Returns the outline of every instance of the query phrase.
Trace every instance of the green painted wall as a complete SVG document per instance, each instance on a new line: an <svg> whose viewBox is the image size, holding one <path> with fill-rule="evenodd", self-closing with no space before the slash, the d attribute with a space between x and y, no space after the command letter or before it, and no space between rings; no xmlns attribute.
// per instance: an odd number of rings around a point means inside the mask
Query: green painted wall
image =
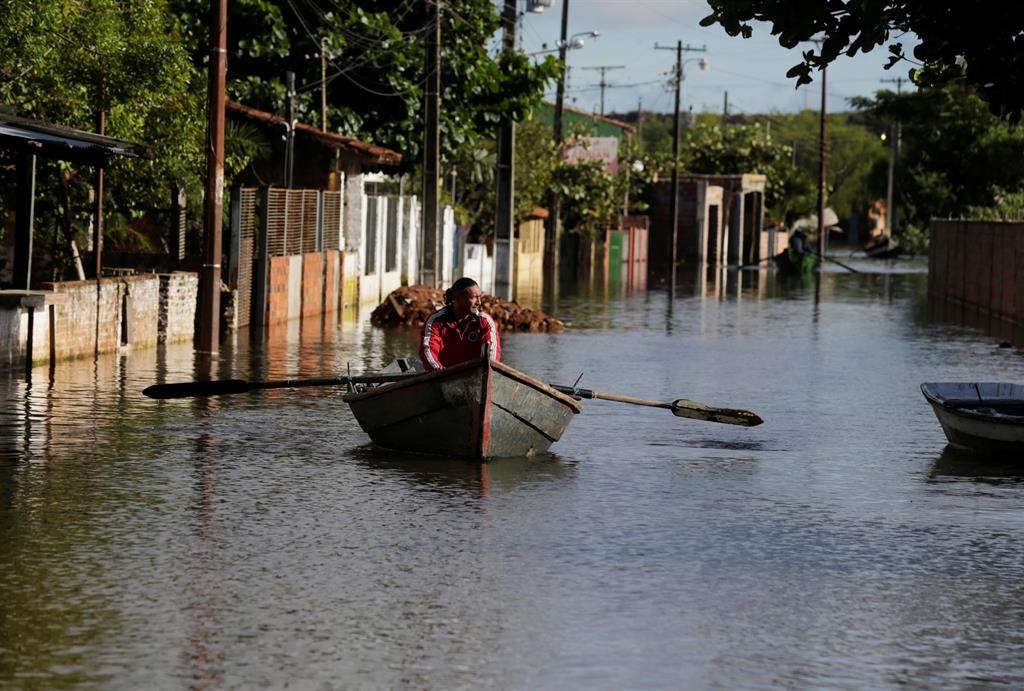
<svg viewBox="0 0 1024 691"><path fill-rule="evenodd" d="M622 140L626 140L630 134L629 130L590 115L581 114L567 109L563 109L563 124L564 130L567 134L582 126L589 132L590 136L609 137L618 137ZM554 117L554 104L544 102L534 110L533 116L538 119L552 126Z"/></svg>

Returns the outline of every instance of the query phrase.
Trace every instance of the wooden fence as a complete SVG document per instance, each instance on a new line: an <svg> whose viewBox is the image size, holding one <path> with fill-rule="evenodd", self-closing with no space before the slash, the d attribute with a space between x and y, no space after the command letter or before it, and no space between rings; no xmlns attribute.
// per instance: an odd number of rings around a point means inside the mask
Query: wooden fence
<svg viewBox="0 0 1024 691"><path fill-rule="evenodd" d="M994 336L1020 344L1024 342L1024 222L969 221L961 220L934 220L930 223L929 290L932 299L933 316L944 321L951 321L983 329Z"/></svg>

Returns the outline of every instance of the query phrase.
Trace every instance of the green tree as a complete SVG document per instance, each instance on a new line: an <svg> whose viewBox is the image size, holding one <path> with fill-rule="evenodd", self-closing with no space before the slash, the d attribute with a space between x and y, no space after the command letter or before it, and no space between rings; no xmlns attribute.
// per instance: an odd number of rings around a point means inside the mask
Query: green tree
<svg viewBox="0 0 1024 691"><path fill-rule="evenodd" d="M797 78L797 85L811 82L811 71L825 66L844 54L850 56L886 45L890 53L889 67L906 60L917 66L909 72L919 86L935 86L961 80L975 88L994 113L1016 123L1024 112L1024 51L1020 51L1020 39L1024 26L1024 5L1018 2L975 3L958 0L881 0L873 2L857 2L849 0L708 0L712 11L701 23L704 27L718 23L731 35L752 36L752 21L769 22L782 47L793 48L813 38L824 37L819 51L809 50L802 53L803 60L789 70L788 76ZM913 42L913 61L907 57L904 42Z"/></svg>
<svg viewBox="0 0 1024 691"><path fill-rule="evenodd" d="M16 108L19 115L93 131L97 111L107 111L107 135L152 144L157 157L150 161L114 159L108 169L105 201L108 235L113 244L142 240L135 228L144 210L167 207L172 180L197 180L202 164L202 127L201 106L205 80L192 66L163 0L92 0L87 3L41 3L28 0L0 0L0 13L7 25L0 37L0 101ZM52 254L66 258L68 241L83 232L89 222L92 170L58 162L41 161L38 174L37 215L38 245Z"/></svg>
<svg viewBox="0 0 1024 691"><path fill-rule="evenodd" d="M294 70L298 87L297 112L300 121L319 122L320 59L321 41L325 41L328 64L328 128L403 152L403 170L412 170L419 160L423 136L422 105L426 80L425 57L431 3L402 0L354 0L344 3L309 0L300 4L287 0L235 0L229 7L229 94L253 107L281 113L285 107L284 72ZM441 133L442 158L449 165L460 156L469 156L485 141L493 139L499 123L506 118L520 120L541 100L545 84L557 74L560 65L554 57L535 65L522 53L491 55L485 47L500 26L495 4L489 0L463 0L442 4ZM200 0L171 0L182 21L197 66L205 59L205 4Z"/></svg>
<svg viewBox="0 0 1024 691"><path fill-rule="evenodd" d="M863 213L874 200L884 196L885 190L884 180L878 181L873 172L887 161L887 149L879 135L883 130L863 122L859 113L836 113L828 116L827 204L842 220L857 212ZM772 138L792 146L796 165L807 179L813 182L815 200L820 161L820 114L815 111L803 111L795 114L774 113L764 116L754 116L759 120L763 119L766 127L770 125Z"/></svg>
<svg viewBox="0 0 1024 691"><path fill-rule="evenodd" d="M858 99L854 104L862 109L866 120L880 131L897 121L902 123L902 148L896 171L896 190L897 230L920 235L931 218L982 215L986 217L1013 214L1020 193L1024 191L1024 133L1019 126L1012 126L990 113L984 101L966 85L950 85L945 87L900 94L880 90L873 99ZM876 180L885 180L884 165L878 164L875 169Z"/></svg>

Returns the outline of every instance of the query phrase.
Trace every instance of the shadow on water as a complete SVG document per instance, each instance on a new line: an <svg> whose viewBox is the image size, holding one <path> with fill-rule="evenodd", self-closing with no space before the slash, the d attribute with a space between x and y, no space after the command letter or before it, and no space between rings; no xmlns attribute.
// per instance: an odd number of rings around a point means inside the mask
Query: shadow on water
<svg viewBox="0 0 1024 691"><path fill-rule="evenodd" d="M1021 459L1007 455L984 455L961 450L947 445L933 464L928 477L929 482L977 482L995 485L1014 484L1024 484L1024 464Z"/></svg>
<svg viewBox="0 0 1024 691"><path fill-rule="evenodd" d="M350 450L348 455L363 467L392 474L414 485L441 489L479 492L480 496L488 496L493 489L509 490L523 485L568 478L575 474L575 464L555 454L547 453L525 458L500 458L484 463L470 459L451 457L436 457L428 455L397 452L382 449L371 444L367 444Z"/></svg>

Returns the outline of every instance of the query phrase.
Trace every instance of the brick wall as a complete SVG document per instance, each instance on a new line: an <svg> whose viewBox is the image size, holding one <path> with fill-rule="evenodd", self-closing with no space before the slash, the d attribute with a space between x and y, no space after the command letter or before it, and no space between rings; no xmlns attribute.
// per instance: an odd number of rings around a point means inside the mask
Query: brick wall
<svg viewBox="0 0 1024 691"><path fill-rule="evenodd" d="M168 343L190 341L194 338L196 309L198 298L198 274L191 272L176 272L159 276L160 286L160 300L158 312L158 341Z"/></svg>

